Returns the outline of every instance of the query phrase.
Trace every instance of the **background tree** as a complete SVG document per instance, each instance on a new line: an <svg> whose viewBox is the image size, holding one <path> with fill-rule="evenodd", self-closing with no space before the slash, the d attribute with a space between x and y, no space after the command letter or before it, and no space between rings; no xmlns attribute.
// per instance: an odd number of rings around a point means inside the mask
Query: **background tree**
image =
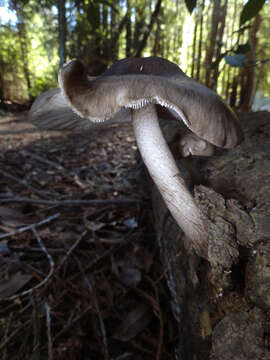
<svg viewBox="0 0 270 360"><path fill-rule="evenodd" d="M268 96L270 87L269 64L270 52L267 36L269 30L270 4L264 0L250 0L246 3L242 0L169 0L165 2L161 0L60 0L43 0L38 3L33 0L8 0L3 4L13 11L16 20L12 22L2 21L0 25L1 37L0 43L1 55L0 61L1 97L24 101L49 88L57 86L57 75L59 67L67 60L79 57L86 65L90 75L98 75L119 58L131 56L161 56L178 63L187 74L199 80L218 92L232 105L244 110L248 109L252 103L254 95L257 89L263 90Z"/></svg>
<svg viewBox="0 0 270 360"><path fill-rule="evenodd" d="M60 67L64 66L63 65L66 61L66 13L66 4L65 0L59 0L58 3L58 13L59 33L59 53L60 63Z"/></svg>

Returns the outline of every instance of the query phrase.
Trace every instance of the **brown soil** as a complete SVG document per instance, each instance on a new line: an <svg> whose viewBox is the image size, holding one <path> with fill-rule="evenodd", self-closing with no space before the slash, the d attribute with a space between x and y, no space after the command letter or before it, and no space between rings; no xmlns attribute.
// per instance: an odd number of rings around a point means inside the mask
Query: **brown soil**
<svg viewBox="0 0 270 360"><path fill-rule="evenodd" d="M3 359L113 359L172 359L171 348L175 334L175 324L169 310L168 295L149 217L149 195L139 184L140 167L137 163L135 143L131 125L118 126L81 133L66 133L39 131L28 122L27 111L16 116L0 116L0 299L1 303L0 350Z"/></svg>

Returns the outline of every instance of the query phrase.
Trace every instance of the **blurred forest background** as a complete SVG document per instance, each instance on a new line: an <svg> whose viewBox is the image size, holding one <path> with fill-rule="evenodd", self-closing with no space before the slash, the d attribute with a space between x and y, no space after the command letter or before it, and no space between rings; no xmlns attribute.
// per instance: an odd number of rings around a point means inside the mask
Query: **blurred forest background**
<svg viewBox="0 0 270 360"><path fill-rule="evenodd" d="M270 31L270 3L266 0L94 0L1 0L0 5L0 97L2 102L7 100L20 103L30 102L40 93L57 86L57 76L59 68L65 61L74 58L80 58L88 68L90 75L98 75L118 59L131 56L161 56L179 64L183 71L216 91L232 106L242 110L248 110L254 102L255 93L261 101L255 110L259 109L270 92L270 45L268 38Z"/></svg>

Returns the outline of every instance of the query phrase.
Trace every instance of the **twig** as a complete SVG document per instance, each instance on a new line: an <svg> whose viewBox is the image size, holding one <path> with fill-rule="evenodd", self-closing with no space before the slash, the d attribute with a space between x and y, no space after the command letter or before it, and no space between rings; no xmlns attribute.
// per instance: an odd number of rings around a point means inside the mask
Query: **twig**
<svg viewBox="0 0 270 360"><path fill-rule="evenodd" d="M50 307L49 305L46 301L45 303L46 319L47 329L48 347L48 360L53 360L53 350L52 343L51 328L51 324Z"/></svg>
<svg viewBox="0 0 270 360"><path fill-rule="evenodd" d="M160 308L160 304L159 293L157 288L156 285L151 278L147 276L148 281L150 282L154 290L156 299L155 303L157 304L156 309L158 318L160 323L159 330L159 338L157 351L156 356L156 360L160 360L162 356L162 352L164 343L164 323L163 316L162 312Z"/></svg>
<svg viewBox="0 0 270 360"><path fill-rule="evenodd" d="M45 159L39 155L32 153L26 150L23 150L23 153L28 156L32 157L32 158L50 166L58 170L64 170L63 166L52 161L47 159Z"/></svg>
<svg viewBox="0 0 270 360"><path fill-rule="evenodd" d="M109 360L110 358L109 354L108 345L107 333L103 319L101 313L98 301L93 289L91 278L89 278L84 274L85 279L88 285L90 293L93 294L93 299L95 307L99 322L100 329L103 341L103 348L104 352L105 360Z"/></svg>
<svg viewBox="0 0 270 360"><path fill-rule="evenodd" d="M89 269L90 269L95 265L101 260L108 256L113 254L113 253L119 249L119 244L116 244L112 246L101 255L98 257L90 261L89 262L87 265L83 270L83 272L89 271ZM73 281L76 277L80 275L79 271L78 273L77 272L68 279L69 281Z"/></svg>
<svg viewBox="0 0 270 360"><path fill-rule="evenodd" d="M48 280L50 278L54 270L54 261L52 257L49 252L48 252L46 247L40 237L35 227L33 225L32 229L31 229L34 234L35 235L38 242L42 250L46 255L48 259L50 266L50 271L48 275L47 276Z"/></svg>
<svg viewBox="0 0 270 360"><path fill-rule="evenodd" d="M50 270L47 276L38 284L32 288L24 291L18 294L8 297L0 298L0 301L8 301L13 300L19 297L27 295L31 293L41 287L45 285L50 279L53 274L54 270L54 262L51 256L48 252L38 233L35 228L35 226L30 227L30 228L36 237L37 240L42 250L43 250L47 257L49 261L50 265Z"/></svg>
<svg viewBox="0 0 270 360"><path fill-rule="evenodd" d="M13 313L11 312L8 317L7 321L5 321L5 330L3 338L3 341L4 343L7 342L9 329L10 329L10 326L13 315ZM7 350L5 349L4 353L3 351L3 355L1 359L2 360L4 360L8 358L7 355Z"/></svg>
<svg viewBox="0 0 270 360"><path fill-rule="evenodd" d="M27 321L23 323L20 327L16 327L12 334L0 344L0 350L1 350L10 342L13 337L16 337L14 336L18 334L17 333L23 329L24 329L30 324L30 320L27 320Z"/></svg>
<svg viewBox="0 0 270 360"><path fill-rule="evenodd" d="M64 333L67 331L78 321L87 313L91 310L92 310L92 305L91 305L87 307L82 313L72 320L73 321L69 323L64 326L62 330L58 333L56 335L53 340L54 340L54 343L56 339L57 339Z"/></svg>
<svg viewBox="0 0 270 360"><path fill-rule="evenodd" d="M119 360L130 359L131 357L132 355L133 357L133 353L129 352L127 352L121 355L116 358L112 359L113 360Z"/></svg>
<svg viewBox="0 0 270 360"><path fill-rule="evenodd" d="M105 360L110 360L108 345L107 333L103 319L101 313L98 301L92 285L92 277L87 277L81 264L80 261L77 261L81 273L82 273L87 284L89 289L89 291L92 296L95 308L99 322L100 330L102 336L103 342L103 348Z"/></svg>
<svg viewBox="0 0 270 360"><path fill-rule="evenodd" d="M48 196L43 192L33 187L24 181L0 169L0 174L7 178L8 178L29 189L34 193L35 193L44 197Z"/></svg>
<svg viewBox="0 0 270 360"><path fill-rule="evenodd" d="M0 239L6 238L26 231L31 230L36 227L38 227L45 224L50 222L60 216L60 213L57 213L35 224L32 224L18 229L8 233L9 234L6 234L0 235Z"/></svg>
<svg viewBox="0 0 270 360"><path fill-rule="evenodd" d="M8 198L0 199L0 203L12 203L19 202L37 204L43 205L58 206L84 206L82 205L93 206L116 205L121 206L133 206L137 204L139 204L140 200L133 198L119 198L108 200L64 200L62 201L33 199L24 197L10 197Z"/></svg>
<svg viewBox="0 0 270 360"><path fill-rule="evenodd" d="M59 264L56 269L56 272L60 271L59 270L63 265L74 250L79 244L88 231L89 230L85 230L78 238L75 242L69 249L62 260Z"/></svg>

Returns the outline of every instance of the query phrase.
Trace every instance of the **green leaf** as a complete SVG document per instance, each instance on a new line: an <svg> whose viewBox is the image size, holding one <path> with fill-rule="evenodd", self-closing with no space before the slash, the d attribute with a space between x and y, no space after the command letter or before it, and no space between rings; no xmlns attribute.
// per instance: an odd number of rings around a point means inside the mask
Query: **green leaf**
<svg viewBox="0 0 270 360"><path fill-rule="evenodd" d="M191 14L193 10L196 6L197 0L185 0L186 7L187 7L190 13Z"/></svg>
<svg viewBox="0 0 270 360"><path fill-rule="evenodd" d="M247 57L243 54L239 54L235 55L231 55L233 56L227 55L226 54L225 59L226 63L233 67L240 67L244 66L244 64L248 61Z"/></svg>
<svg viewBox="0 0 270 360"><path fill-rule="evenodd" d="M262 8L266 0L248 0L243 9L240 18L240 26L244 24L247 21L251 19L257 15Z"/></svg>

